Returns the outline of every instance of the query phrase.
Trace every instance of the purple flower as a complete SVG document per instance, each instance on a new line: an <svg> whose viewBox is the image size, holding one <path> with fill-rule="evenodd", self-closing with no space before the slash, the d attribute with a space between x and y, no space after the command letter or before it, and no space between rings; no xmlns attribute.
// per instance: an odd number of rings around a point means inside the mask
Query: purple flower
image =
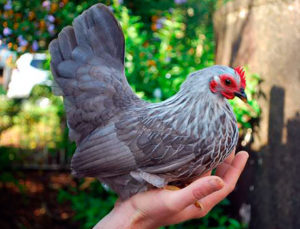
<svg viewBox="0 0 300 229"><path fill-rule="evenodd" d="M12 5L8 3L4 5L4 10L8 11L8 10L12 9Z"/></svg>
<svg viewBox="0 0 300 229"><path fill-rule="evenodd" d="M19 43L19 46L22 47L27 45L28 43L29 42L25 39L24 39L22 35L19 35L17 39Z"/></svg>
<svg viewBox="0 0 300 229"><path fill-rule="evenodd" d="M163 18L158 19L156 23L156 29L161 29L163 26L165 20L166 20L163 16Z"/></svg>
<svg viewBox="0 0 300 229"><path fill-rule="evenodd" d="M47 0L42 3L42 7L47 8L45 9L50 10L50 1Z"/></svg>
<svg viewBox="0 0 300 229"><path fill-rule="evenodd" d="M118 0L119 4L123 4L123 0Z"/></svg>
<svg viewBox="0 0 300 229"><path fill-rule="evenodd" d="M32 44L32 49L33 51L37 51L39 47L38 43L35 39Z"/></svg>
<svg viewBox="0 0 300 229"><path fill-rule="evenodd" d="M3 34L4 36L8 36L12 34L12 30L10 28L6 27L3 29Z"/></svg>
<svg viewBox="0 0 300 229"><path fill-rule="evenodd" d="M48 31L50 34L54 34L54 30L55 28L54 24L49 24L48 27Z"/></svg>
<svg viewBox="0 0 300 229"><path fill-rule="evenodd" d="M25 40L22 40L19 44L21 47L25 46L29 43Z"/></svg>
<svg viewBox="0 0 300 229"><path fill-rule="evenodd" d="M4 10L8 10L12 9L12 2L10 0L8 1L7 2L4 6Z"/></svg>
<svg viewBox="0 0 300 229"><path fill-rule="evenodd" d="M55 21L55 17L52 15L48 15L47 18L48 21L52 23Z"/></svg>
<svg viewBox="0 0 300 229"><path fill-rule="evenodd" d="M157 22L156 25L156 29L161 29L163 26L161 23Z"/></svg>
<svg viewBox="0 0 300 229"><path fill-rule="evenodd" d="M177 5L182 4L187 2L187 0L174 0L175 4L179 4Z"/></svg>

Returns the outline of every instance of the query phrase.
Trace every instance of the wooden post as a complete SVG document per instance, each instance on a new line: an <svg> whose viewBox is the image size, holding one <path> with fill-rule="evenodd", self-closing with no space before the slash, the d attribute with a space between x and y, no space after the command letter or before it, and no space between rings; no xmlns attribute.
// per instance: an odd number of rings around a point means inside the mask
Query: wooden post
<svg viewBox="0 0 300 229"><path fill-rule="evenodd" d="M254 73L258 73L263 79L262 88L264 95L258 100L263 109L259 128L256 132L254 142L251 147L255 151L250 157L250 161L245 175L252 178L248 180L247 194L236 191L236 195L242 196L244 201L251 205L251 213L250 228L257 229L300 229L300 0L237 0L229 2L218 10L214 16L214 22L216 38L216 63L231 66L245 65L249 66L249 70ZM241 187L236 190L245 190L245 187Z"/></svg>

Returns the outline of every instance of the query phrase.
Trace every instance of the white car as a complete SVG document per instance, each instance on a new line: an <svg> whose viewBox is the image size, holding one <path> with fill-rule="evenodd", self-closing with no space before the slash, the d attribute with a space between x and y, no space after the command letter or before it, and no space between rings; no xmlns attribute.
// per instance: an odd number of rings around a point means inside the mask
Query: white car
<svg viewBox="0 0 300 229"><path fill-rule="evenodd" d="M7 97L10 98L27 98L30 94L33 87L38 84L48 84L49 82L48 77L49 79L49 71L45 70L43 66L46 60L46 54L42 53L30 54L32 53L25 53L19 57L19 58L16 62L16 67L12 71L11 78L8 86Z"/></svg>

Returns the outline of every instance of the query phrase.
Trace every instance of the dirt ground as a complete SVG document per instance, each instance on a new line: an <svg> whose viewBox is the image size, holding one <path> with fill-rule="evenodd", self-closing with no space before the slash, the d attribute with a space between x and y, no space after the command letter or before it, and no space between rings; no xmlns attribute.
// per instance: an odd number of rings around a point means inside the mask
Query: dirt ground
<svg viewBox="0 0 300 229"><path fill-rule="evenodd" d="M14 172L12 173L17 182L10 182L0 183L0 229L21 228L42 228L46 229L50 228L54 229L71 228L79 228L79 224L71 219L74 213L67 203L58 203L57 198L58 190L65 187L75 185L74 180L70 177L69 172L55 172L51 171L46 172L28 171L22 172Z"/></svg>

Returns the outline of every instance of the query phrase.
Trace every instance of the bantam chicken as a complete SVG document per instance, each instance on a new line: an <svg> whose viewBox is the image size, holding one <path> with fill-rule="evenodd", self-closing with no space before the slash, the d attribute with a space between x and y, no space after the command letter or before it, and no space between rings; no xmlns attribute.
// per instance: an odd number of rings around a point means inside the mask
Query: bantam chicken
<svg viewBox="0 0 300 229"><path fill-rule="evenodd" d="M79 177L95 177L115 191L124 200L137 193L154 188L161 188L167 185L174 185L182 188L204 173L215 168L232 152L238 142L238 129L235 116L227 100L237 96L246 101L245 86L245 76L242 68L233 69L225 66L213 66L190 74L182 85L178 93L163 102L155 103L149 103L140 99L132 90L124 73L124 36L121 28L108 7L101 4L97 4L87 10L75 19L72 26L68 26L61 31L57 39L53 40L49 47L51 55L51 68L56 85L55 93L64 97L64 105L66 110L70 139L76 141L77 147L71 163L72 174Z"/></svg>

